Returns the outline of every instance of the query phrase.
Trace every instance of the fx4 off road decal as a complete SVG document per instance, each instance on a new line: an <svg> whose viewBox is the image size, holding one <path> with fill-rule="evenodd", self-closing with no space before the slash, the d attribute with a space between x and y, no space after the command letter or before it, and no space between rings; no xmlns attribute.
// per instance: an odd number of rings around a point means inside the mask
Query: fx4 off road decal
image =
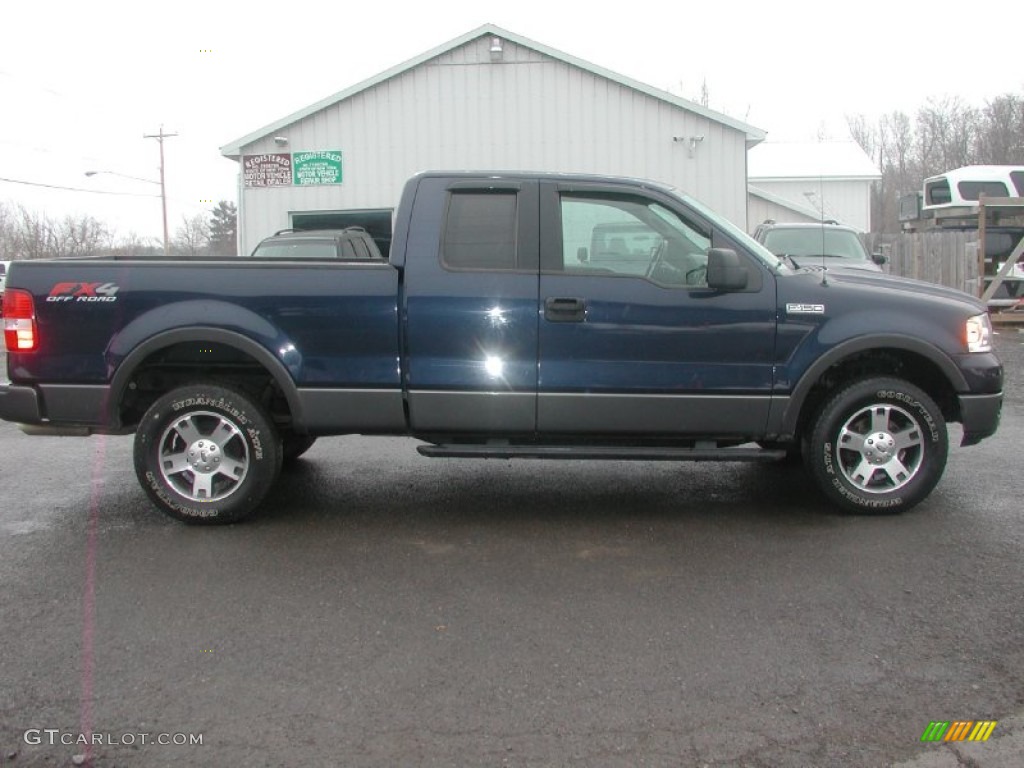
<svg viewBox="0 0 1024 768"><path fill-rule="evenodd" d="M46 301L50 303L82 302L91 303L111 303L117 300L118 285L114 283L84 282L59 282L52 287L47 297Z"/></svg>

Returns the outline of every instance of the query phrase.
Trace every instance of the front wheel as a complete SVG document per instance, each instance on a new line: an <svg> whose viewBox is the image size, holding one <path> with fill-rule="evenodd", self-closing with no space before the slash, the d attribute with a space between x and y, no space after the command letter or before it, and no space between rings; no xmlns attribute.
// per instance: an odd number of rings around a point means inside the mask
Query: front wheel
<svg viewBox="0 0 1024 768"><path fill-rule="evenodd" d="M909 509L924 499L934 489L944 471L948 450L948 439L945 421L936 403L919 388L902 380L890 378L870 378L853 383L830 398L822 408L805 445L804 458L807 469L825 495L845 510L862 514L896 513Z"/></svg>
<svg viewBox="0 0 1024 768"><path fill-rule="evenodd" d="M273 425L258 405L240 392L220 386L197 384L173 390L156 401L140 422L134 442L134 462L137 475L144 489L156 505L167 514L186 523L211 524L234 522L250 515L276 480L281 465L280 444Z"/></svg>

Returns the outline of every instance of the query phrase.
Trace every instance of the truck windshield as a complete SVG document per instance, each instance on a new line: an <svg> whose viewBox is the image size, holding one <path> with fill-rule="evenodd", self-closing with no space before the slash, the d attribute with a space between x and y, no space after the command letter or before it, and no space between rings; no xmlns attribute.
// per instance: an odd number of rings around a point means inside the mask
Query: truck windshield
<svg viewBox="0 0 1024 768"><path fill-rule="evenodd" d="M854 231L829 229L822 227L785 228L781 227L768 231L764 238L764 245L776 254L784 254L798 258L830 257L861 261L868 261L868 254Z"/></svg>
<svg viewBox="0 0 1024 768"><path fill-rule="evenodd" d="M784 262L738 227L723 217L717 214L695 199L683 193L673 190L672 194L694 209L713 224L739 243L773 270L777 271L786 269Z"/></svg>

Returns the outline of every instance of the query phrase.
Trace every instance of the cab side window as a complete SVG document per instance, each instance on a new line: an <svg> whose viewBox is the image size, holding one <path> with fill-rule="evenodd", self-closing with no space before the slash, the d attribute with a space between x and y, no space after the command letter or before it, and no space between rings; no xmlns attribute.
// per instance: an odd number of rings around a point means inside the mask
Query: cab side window
<svg viewBox="0 0 1024 768"><path fill-rule="evenodd" d="M468 191L451 193L449 199L442 245L442 260L444 265L452 269L485 270L516 270L517 197L515 193Z"/></svg>
<svg viewBox="0 0 1024 768"><path fill-rule="evenodd" d="M711 244L710 232L682 219L659 203L639 197L572 193L562 195L561 202L562 270L569 274L603 274L642 277L665 287L698 287L706 285L707 251Z"/></svg>

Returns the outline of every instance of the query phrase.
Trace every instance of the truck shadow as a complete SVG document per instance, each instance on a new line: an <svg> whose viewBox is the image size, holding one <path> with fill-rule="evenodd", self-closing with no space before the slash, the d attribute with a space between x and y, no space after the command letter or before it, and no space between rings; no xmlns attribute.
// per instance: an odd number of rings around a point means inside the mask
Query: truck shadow
<svg viewBox="0 0 1024 768"><path fill-rule="evenodd" d="M416 460L404 467L344 470L330 458L315 455L287 467L253 520L275 525L298 521L401 524L428 520L436 523L490 525L518 521L585 522L638 520L683 521L719 518L737 521L755 520L798 525L819 525L840 516L819 495L800 467L781 464L582 462Z"/></svg>

